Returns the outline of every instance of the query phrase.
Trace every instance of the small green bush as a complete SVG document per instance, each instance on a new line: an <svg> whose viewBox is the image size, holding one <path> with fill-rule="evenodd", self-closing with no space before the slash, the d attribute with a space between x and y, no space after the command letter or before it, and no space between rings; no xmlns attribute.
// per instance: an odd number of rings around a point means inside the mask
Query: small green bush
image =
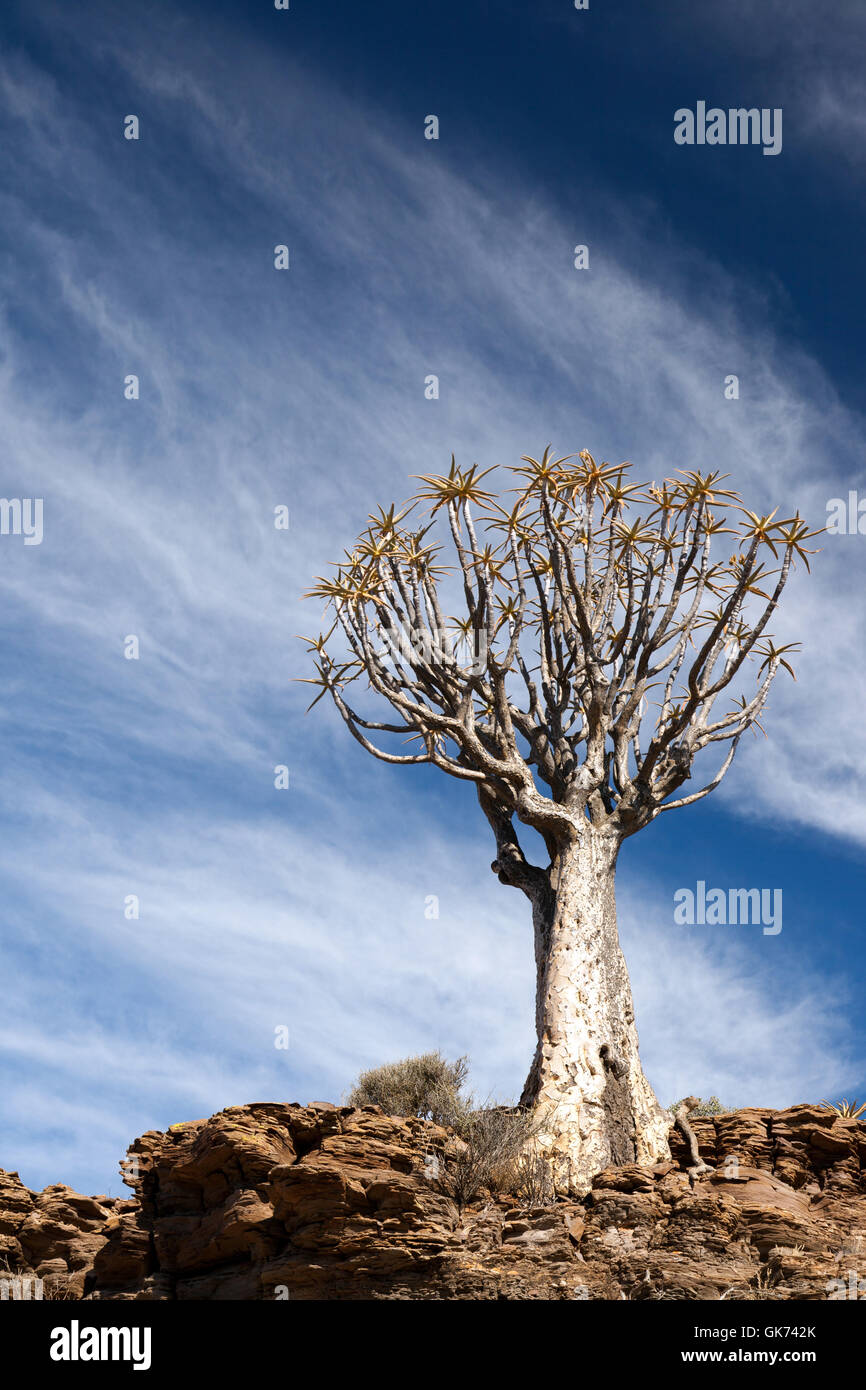
<svg viewBox="0 0 866 1390"><path fill-rule="evenodd" d="M692 1116L714 1116L730 1112L730 1107L723 1105L717 1096L713 1095L706 1100L701 1099L699 1104L690 1112ZM668 1111L671 1115L675 1115L677 1109L683 1101L679 1100L668 1106Z"/></svg>
<svg viewBox="0 0 866 1390"><path fill-rule="evenodd" d="M345 1100L356 1107L377 1104L389 1115L423 1118L453 1129L458 1139L434 1145L428 1156L439 1187L461 1205L471 1201L483 1191L514 1194L525 1206L540 1206L554 1200L552 1180L546 1158L531 1144L536 1135L536 1120L528 1110L506 1106L477 1107L474 1097L464 1089L470 1069L466 1056L450 1062L438 1052L406 1058L362 1073Z"/></svg>
<svg viewBox="0 0 866 1390"><path fill-rule="evenodd" d="M819 1108L827 1110L842 1118L860 1119L866 1112L866 1103L860 1105L856 1099L850 1101L843 1099L839 1104L833 1103L823 1099L819 1104Z"/></svg>

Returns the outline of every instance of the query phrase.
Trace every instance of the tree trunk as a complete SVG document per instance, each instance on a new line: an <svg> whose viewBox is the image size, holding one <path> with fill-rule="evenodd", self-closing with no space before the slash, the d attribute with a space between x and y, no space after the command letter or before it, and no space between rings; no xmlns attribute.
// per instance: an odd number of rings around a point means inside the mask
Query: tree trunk
<svg viewBox="0 0 866 1390"><path fill-rule="evenodd" d="M629 977L618 939L614 883L619 840L596 832L587 821L577 841L562 850L550 873L553 892L534 906L535 948L537 971L536 1020L538 1044L521 1102L535 1107L539 1126L538 1143L551 1159L556 1190L586 1193L594 1175L610 1164L651 1164L669 1156L668 1122L641 1068Z"/></svg>

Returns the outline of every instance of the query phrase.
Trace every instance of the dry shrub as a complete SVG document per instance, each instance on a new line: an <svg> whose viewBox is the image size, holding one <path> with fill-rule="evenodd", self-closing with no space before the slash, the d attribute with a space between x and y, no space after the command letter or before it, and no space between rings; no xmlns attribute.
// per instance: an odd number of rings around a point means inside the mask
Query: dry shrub
<svg viewBox="0 0 866 1390"><path fill-rule="evenodd" d="M522 1152L517 1162L516 1171L516 1184L513 1190L523 1207L530 1209L553 1205L556 1199L552 1168L547 1154L530 1140L529 1147Z"/></svg>
<svg viewBox="0 0 866 1390"><path fill-rule="evenodd" d="M462 1057L450 1063L437 1052L410 1057L363 1072L347 1096L347 1104L359 1107L372 1104L380 1105L387 1114L406 1117L417 1117L459 1130L471 1111L471 1098L462 1094L469 1068L468 1058Z"/></svg>
<svg viewBox="0 0 866 1390"><path fill-rule="evenodd" d="M730 1107L724 1106L717 1096L713 1095L706 1100L701 1099L696 1107L691 1110L691 1117L707 1117L730 1113ZM678 1108L682 1103L682 1099L668 1106L668 1113L675 1115Z"/></svg>
<svg viewBox="0 0 866 1390"><path fill-rule="evenodd" d="M537 1122L531 1111L523 1109L501 1106L472 1111L459 1131L463 1143L457 1152L446 1156L439 1185L461 1205L471 1202L483 1190L495 1193L516 1195L526 1207L547 1205L554 1200L552 1177L546 1157L533 1143L536 1134Z"/></svg>
<svg viewBox="0 0 866 1390"><path fill-rule="evenodd" d="M552 1177L546 1156L533 1144L537 1131L537 1121L529 1110L507 1106L477 1106L472 1095L464 1090L470 1065L464 1056L451 1063L438 1052L406 1058L362 1073L345 1099L354 1107L375 1104L391 1115L422 1118L453 1130L456 1138L431 1147L425 1158L429 1176L461 1206L471 1201L482 1191L515 1195L525 1207L549 1205L554 1199Z"/></svg>

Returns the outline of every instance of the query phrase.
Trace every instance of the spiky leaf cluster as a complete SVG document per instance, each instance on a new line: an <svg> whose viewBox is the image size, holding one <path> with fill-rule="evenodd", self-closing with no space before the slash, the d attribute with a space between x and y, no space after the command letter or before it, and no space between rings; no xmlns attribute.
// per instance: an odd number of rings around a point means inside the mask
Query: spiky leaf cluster
<svg viewBox="0 0 866 1390"><path fill-rule="evenodd" d="M404 509L379 510L330 576L319 578L309 595L324 599L333 621L326 635L308 641L319 671L313 682L330 695L353 736L372 754L394 764L432 764L458 778L474 782L502 849L516 842L510 830L512 815L541 830L553 851L582 816L625 837L667 809L695 802L720 784L743 734L758 723L779 667L793 674L786 646L775 646L768 625L796 559L808 564L810 531L799 515L783 519L751 512L721 474L686 471L647 486L630 482L630 464L598 463L588 451L560 458L548 447L539 460L527 455L511 470L511 496L493 491L487 471L451 464L448 474L423 476L418 493ZM704 786L680 796L699 753L718 746L722 761ZM373 720L350 702L351 688L360 680L387 704L390 718ZM748 671L754 672L753 687L719 709L719 698ZM342 638L342 654L331 655L336 633Z"/></svg>

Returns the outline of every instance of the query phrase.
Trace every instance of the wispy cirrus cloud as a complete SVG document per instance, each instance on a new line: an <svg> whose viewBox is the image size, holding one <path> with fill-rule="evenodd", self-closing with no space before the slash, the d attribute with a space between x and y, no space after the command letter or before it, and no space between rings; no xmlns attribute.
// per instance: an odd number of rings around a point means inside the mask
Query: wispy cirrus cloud
<svg viewBox="0 0 866 1390"><path fill-rule="evenodd" d="M0 415L8 448L6 495L45 495L45 542L27 551L3 541L4 626L22 661L3 676L5 933L15 991L3 1047L12 1077L5 1162L30 1180L105 1186L121 1135L264 1094L306 1099L338 1094L362 1065L427 1046L473 1053L479 1090L515 1094L531 1054L532 968L524 903L492 881L487 843L466 794L386 772L349 746L323 704L304 722L307 688L289 684L304 662L293 635L315 626L316 606L298 601L311 576L349 544L373 503L401 499L413 474L438 470L452 451L490 466L548 442L633 460L640 477L659 477L679 467L723 468L761 509L780 504L823 521L826 498L860 479L862 420L840 401L819 364L776 337L763 288L737 282L693 248L675 243L647 258L640 222L601 189L590 273L573 270L574 230L560 210L464 152L462 163L287 61L215 22L194 45L130 13L122 31L72 32L59 11L53 39L143 122L137 145L21 53L6 55L0 93L17 138L0 152L8 255L0 263L7 345L0 369ZM832 1043L833 1016L811 981L816 957L791 976L784 1009L757 958L707 942L672 973L659 948L683 950L664 922L629 930L644 1055L662 1097L692 1089L697 1071L727 1100L781 1103L839 1082L858 1064L856 1036ZM812 579L798 575L777 628L785 641L807 637L796 686L781 681L771 709L772 740L743 756L723 794L731 810L866 838L859 794L866 758L857 691L864 675L862 613L839 598L864 567L858 538L827 539ZM287 1022L293 1037L288 1058L273 1048L273 1026ZM273 270L275 243L291 244L291 271ZM273 790L276 763L291 766L291 791ZM290 532L274 530L273 507L290 506ZM140 376L141 400L123 400L126 374ZM124 661L122 641L138 634L142 659ZM735 371L741 399L725 401L722 379ZM141 896L141 919L122 917L127 894ZM424 378L439 376L440 399L424 400ZM427 896L440 898L439 919L423 916Z"/></svg>

